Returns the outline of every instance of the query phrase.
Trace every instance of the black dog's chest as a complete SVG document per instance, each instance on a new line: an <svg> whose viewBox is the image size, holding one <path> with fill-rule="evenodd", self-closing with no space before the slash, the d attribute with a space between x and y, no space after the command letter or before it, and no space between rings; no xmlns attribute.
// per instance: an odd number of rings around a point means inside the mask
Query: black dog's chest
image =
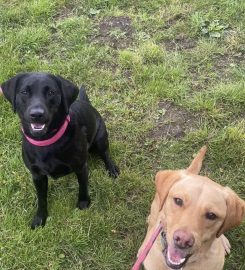
<svg viewBox="0 0 245 270"><path fill-rule="evenodd" d="M37 147L32 145L25 140L23 146L23 157L26 165L31 172L36 175L45 175L50 176L53 178L58 178L66 175L72 172L78 171L83 165L87 158L87 143L84 135L81 128L75 131L71 127L67 134L54 144L48 146L42 147Z"/></svg>
<svg viewBox="0 0 245 270"><path fill-rule="evenodd" d="M72 168L67 164L55 160L51 162L44 162L46 163L39 162L39 164L35 164L31 165L31 171L35 173L35 174L39 174L48 175L52 177L53 178L58 178L66 175L72 172Z"/></svg>
<svg viewBox="0 0 245 270"><path fill-rule="evenodd" d="M45 175L50 176L53 178L58 178L66 175L74 171L74 164L78 167L82 166L83 161L81 148L80 150L78 146L75 151L73 145L66 150L64 146L55 151L46 149L38 149L36 152L33 148L32 151L24 151L24 155L23 155L25 163L30 171L34 174L39 175Z"/></svg>

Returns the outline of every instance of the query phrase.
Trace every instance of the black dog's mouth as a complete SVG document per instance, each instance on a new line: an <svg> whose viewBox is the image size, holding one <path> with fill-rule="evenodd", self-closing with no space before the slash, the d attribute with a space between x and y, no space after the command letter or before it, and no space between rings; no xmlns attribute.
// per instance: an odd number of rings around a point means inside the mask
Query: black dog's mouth
<svg viewBox="0 0 245 270"><path fill-rule="evenodd" d="M169 246L166 239L166 234L164 233L162 233L162 240L164 243L164 248L163 252L165 259L166 264L172 269L181 269L187 262L191 254L186 254L186 252L173 246Z"/></svg>
<svg viewBox="0 0 245 270"><path fill-rule="evenodd" d="M32 131L40 131L44 130L44 129L46 125L45 124L37 123L31 123L31 127Z"/></svg>
<svg viewBox="0 0 245 270"><path fill-rule="evenodd" d="M31 134L35 136L35 135L40 136L45 135L47 131L47 124L43 123L30 123L30 130Z"/></svg>

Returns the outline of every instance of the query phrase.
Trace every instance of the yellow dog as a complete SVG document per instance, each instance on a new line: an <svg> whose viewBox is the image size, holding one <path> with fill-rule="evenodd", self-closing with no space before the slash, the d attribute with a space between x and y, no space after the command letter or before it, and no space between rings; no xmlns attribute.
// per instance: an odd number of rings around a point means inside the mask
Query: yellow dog
<svg viewBox="0 0 245 270"><path fill-rule="evenodd" d="M139 251L140 252L144 247L154 231L161 221L163 228L163 232L159 235L144 262L144 266L146 270L163 270L172 269L195 270L219 270L223 269L225 253L225 249L229 249L229 242L222 234L233 227L238 226L243 220L245 213L245 202L236 195L230 188L221 186L208 178L203 176L198 175L202 165L202 161L208 147L204 146L188 168L184 170L167 170L158 172L156 176L156 194L151 206L151 211L148 220L148 230L144 241Z"/></svg>

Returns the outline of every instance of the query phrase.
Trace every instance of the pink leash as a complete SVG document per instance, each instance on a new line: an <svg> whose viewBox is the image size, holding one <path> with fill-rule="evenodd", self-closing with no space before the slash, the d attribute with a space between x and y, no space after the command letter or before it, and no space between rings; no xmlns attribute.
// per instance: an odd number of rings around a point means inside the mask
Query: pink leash
<svg viewBox="0 0 245 270"><path fill-rule="evenodd" d="M31 138L25 134L23 129L22 127L22 131L26 139L32 144L36 146L47 146L53 144L61 138L65 132L70 121L70 116L68 115L65 120L61 127L55 135L49 139L45 140L35 140Z"/></svg>
<svg viewBox="0 0 245 270"><path fill-rule="evenodd" d="M157 237L163 228L161 223L160 223L154 232L144 248L139 255L134 265L131 270L139 270L142 264L146 257L153 245Z"/></svg>

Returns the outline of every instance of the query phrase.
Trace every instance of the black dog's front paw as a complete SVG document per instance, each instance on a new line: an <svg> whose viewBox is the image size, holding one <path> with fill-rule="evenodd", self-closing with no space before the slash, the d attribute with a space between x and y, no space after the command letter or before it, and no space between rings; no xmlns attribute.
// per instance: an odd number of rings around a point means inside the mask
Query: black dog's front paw
<svg viewBox="0 0 245 270"><path fill-rule="evenodd" d="M90 204L90 198L87 199L89 200L82 201L78 201L77 205L77 209L78 208L81 210L88 208Z"/></svg>
<svg viewBox="0 0 245 270"><path fill-rule="evenodd" d="M47 217L48 216L43 216L35 215L32 221L31 228L31 229L35 229L36 227L43 226L41 227L45 226L46 221Z"/></svg>
<svg viewBox="0 0 245 270"><path fill-rule="evenodd" d="M108 172L110 177L115 178L117 178L119 176L120 172L119 168L115 164L111 164L110 167L107 168Z"/></svg>

